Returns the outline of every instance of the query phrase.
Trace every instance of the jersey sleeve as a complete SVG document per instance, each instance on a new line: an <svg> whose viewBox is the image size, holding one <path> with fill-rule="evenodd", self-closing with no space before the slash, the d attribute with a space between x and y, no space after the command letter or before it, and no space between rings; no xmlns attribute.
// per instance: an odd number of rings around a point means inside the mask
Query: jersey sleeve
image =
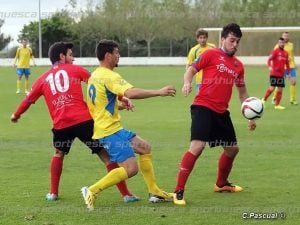
<svg viewBox="0 0 300 225"><path fill-rule="evenodd" d="M191 48L188 54L187 59L187 64L190 65L192 64L195 59L194 48Z"/></svg>
<svg viewBox="0 0 300 225"><path fill-rule="evenodd" d="M35 103L43 93L42 90L43 86L43 82L44 83L46 82L41 79L41 78L37 80L36 80L32 86L32 88L28 95L27 94L26 101L29 102L31 104Z"/></svg>
<svg viewBox="0 0 300 225"><path fill-rule="evenodd" d="M192 65L198 72L202 69L207 66L210 60L209 61L210 56L210 52L208 51L206 51L199 55L199 56L192 64Z"/></svg>
<svg viewBox="0 0 300 225"><path fill-rule="evenodd" d="M268 58L267 63L268 67L272 66L272 63L271 63L274 58L275 58L276 54L275 55L275 50L272 50L271 53Z"/></svg>
<svg viewBox="0 0 300 225"><path fill-rule="evenodd" d="M244 68L242 64L240 65L241 67L241 71L237 78L235 80L235 84L237 87L241 87L245 86L245 81Z"/></svg>
<svg viewBox="0 0 300 225"><path fill-rule="evenodd" d="M115 74L115 75L110 82L106 82L106 87L113 93L119 96L124 96L124 92L129 89L133 87L133 85L132 85L122 78L119 74Z"/></svg>
<svg viewBox="0 0 300 225"><path fill-rule="evenodd" d="M30 53L30 57L33 57L33 53L31 48L28 48Z"/></svg>
<svg viewBox="0 0 300 225"><path fill-rule="evenodd" d="M20 49L19 47L16 52L15 59L15 63L16 63L19 57Z"/></svg>
<svg viewBox="0 0 300 225"><path fill-rule="evenodd" d="M90 77L90 72L84 68L80 66L78 66L77 69L77 71L82 82L83 80L86 84L87 82Z"/></svg>

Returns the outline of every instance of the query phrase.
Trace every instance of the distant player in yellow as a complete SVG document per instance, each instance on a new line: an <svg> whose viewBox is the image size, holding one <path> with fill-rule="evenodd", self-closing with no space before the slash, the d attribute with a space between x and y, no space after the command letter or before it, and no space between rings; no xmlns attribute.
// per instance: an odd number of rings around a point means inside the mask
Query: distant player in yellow
<svg viewBox="0 0 300 225"><path fill-rule="evenodd" d="M194 61L194 60L198 58L200 54L201 54L206 50L210 48L214 48L216 47L214 44L210 43L207 42L208 38L208 33L207 31L200 28L196 31L196 39L198 43L198 44L191 48L187 57L187 61L186 70ZM202 70L195 75L196 87L196 91L197 93L200 89L202 81Z"/></svg>
<svg viewBox="0 0 300 225"><path fill-rule="evenodd" d="M288 52L289 58L290 72L290 76L289 76L288 77L290 81L290 101L291 105L298 105L298 103L296 99L296 74L297 74L295 62L294 53L294 48L293 43L289 41L289 32L283 32L281 37L283 38L285 42L284 46L284 50ZM273 98L273 102L277 93L277 89L276 88ZM288 74L286 68L285 72L285 76L287 76ZM273 48L278 48L278 43L277 45Z"/></svg>
<svg viewBox="0 0 300 225"><path fill-rule="evenodd" d="M29 89L29 85L30 65L30 59L32 59L34 65L35 65L33 53L31 48L26 45L28 45L28 41L26 40L22 40L22 46L17 49L15 58L14 67L17 66L16 73L17 71L17 89L16 93L18 94L20 93L21 85L21 81L23 74L25 77L25 93L28 94Z"/></svg>
<svg viewBox="0 0 300 225"><path fill-rule="evenodd" d="M121 77L121 75L112 70L117 67L120 56L118 44L111 40L101 40L96 49L96 53L97 57L100 62L100 66L93 72L88 82L88 93L87 102L89 109L94 121L94 130L93 139L98 140L101 145L106 148L112 162L118 163L120 167L112 170L104 177L90 187L84 187L81 189L83 197L88 209L93 210L97 194L109 187L133 176L137 174L139 167L142 173L149 192L149 202L161 202L172 198L172 194L167 193L159 188L156 182L152 161L151 148L147 142L131 131L124 129L121 124L121 119L119 111L118 100L124 96L130 99L141 99L159 96L174 96L177 90L172 86L166 86L160 89L154 89L150 90L137 88L133 86ZM128 109L132 109L132 104L123 106ZM139 154L138 162L139 166L135 157L135 153Z"/></svg>

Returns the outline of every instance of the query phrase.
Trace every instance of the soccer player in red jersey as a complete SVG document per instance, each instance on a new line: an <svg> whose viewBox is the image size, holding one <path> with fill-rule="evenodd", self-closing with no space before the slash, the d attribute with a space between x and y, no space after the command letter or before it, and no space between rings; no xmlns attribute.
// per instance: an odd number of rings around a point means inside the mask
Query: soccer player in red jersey
<svg viewBox="0 0 300 225"><path fill-rule="evenodd" d="M106 165L108 171L113 170L119 166L115 163L110 163L108 155L99 144L99 142L92 139L94 123L92 119L87 106L84 100L81 86L81 82L87 82L90 76L89 72L82 67L72 64L74 60L72 51L73 43L55 42L49 49L49 57L53 65L50 69L39 77L34 83L30 92L20 104L11 117L11 122L17 122L21 115L43 95L53 122L53 144L55 151L50 164L50 192L46 195L46 199L50 201L57 200L60 178L62 172L64 156L69 153L70 148L75 138L78 138L93 151L91 153L96 153ZM125 202L131 202L140 200L128 191L126 183L123 181L117 185L121 194ZM125 101L125 104L131 104L127 98L123 98L122 101Z"/></svg>
<svg viewBox="0 0 300 225"><path fill-rule="evenodd" d="M286 108L282 106L280 104L283 89L285 86L285 82L284 78L285 72L285 65L287 70L287 76L290 72L289 59L288 52L284 50L284 44L285 44L284 40L281 36L278 41L278 48L275 48L271 53L269 57L267 62L270 72L270 85L267 90L264 97L262 99L263 103L265 103L270 95L272 94L275 88L276 87L277 87L277 91L275 99L275 109L281 110Z"/></svg>
<svg viewBox="0 0 300 225"><path fill-rule="evenodd" d="M236 185L231 184L228 179L233 163L235 157L239 150L233 125L231 120L229 111L227 110L229 102L231 98L233 85L237 87L240 100L242 102L249 97L244 80L244 66L234 55L237 50L242 34L240 27L236 24L229 24L223 28L221 35L222 47L213 49L206 50L187 70L184 75L184 83L182 90L184 96L189 95L192 89L192 81L193 77L198 71L203 70L203 76L201 89L194 99L191 109L192 124L191 125L191 142L190 147L187 152L183 155L179 168L173 201L178 205L185 205L184 192L185 186L189 176L198 158L204 150L206 143L211 147L222 146L224 150L221 155L218 165L218 174L216 183L214 187L214 192L239 192L243 189ZM257 127L255 121L250 120L248 126L249 130L253 130Z"/></svg>

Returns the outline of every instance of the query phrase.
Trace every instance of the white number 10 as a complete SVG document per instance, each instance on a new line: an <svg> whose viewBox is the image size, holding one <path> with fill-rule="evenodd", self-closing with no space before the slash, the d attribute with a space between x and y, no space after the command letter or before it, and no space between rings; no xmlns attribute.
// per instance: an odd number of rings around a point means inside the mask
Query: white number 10
<svg viewBox="0 0 300 225"><path fill-rule="evenodd" d="M51 73L47 76L46 80L49 84L51 89L52 94L54 95L58 92L56 91L63 93L67 91L68 91L69 87L69 78L67 72L64 70L60 70L55 73L55 75L52 73Z"/></svg>

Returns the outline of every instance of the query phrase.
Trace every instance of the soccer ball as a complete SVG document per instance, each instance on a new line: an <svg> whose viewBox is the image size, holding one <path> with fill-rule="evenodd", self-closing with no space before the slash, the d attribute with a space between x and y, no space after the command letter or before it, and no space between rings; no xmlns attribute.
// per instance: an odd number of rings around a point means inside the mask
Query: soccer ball
<svg viewBox="0 0 300 225"><path fill-rule="evenodd" d="M241 107L241 111L244 117L249 120L253 120L261 118L263 114L264 109L263 102L259 99L255 97L250 97L246 99L245 99Z"/></svg>

